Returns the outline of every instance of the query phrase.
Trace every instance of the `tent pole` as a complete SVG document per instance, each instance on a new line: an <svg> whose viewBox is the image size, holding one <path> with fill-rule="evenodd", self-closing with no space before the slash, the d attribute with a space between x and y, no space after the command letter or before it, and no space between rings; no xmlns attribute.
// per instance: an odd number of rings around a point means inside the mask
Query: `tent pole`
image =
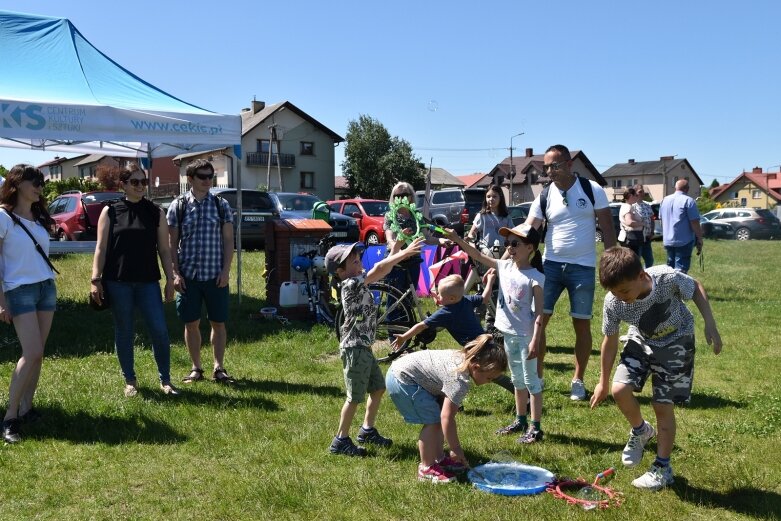
<svg viewBox="0 0 781 521"><path fill-rule="evenodd" d="M242 214L242 190L241 167L241 160L236 161L237 181L237 223L236 230L237 236L236 240L237 264L237 286L238 302L241 306L242 296L242 243L241 226L243 217Z"/></svg>

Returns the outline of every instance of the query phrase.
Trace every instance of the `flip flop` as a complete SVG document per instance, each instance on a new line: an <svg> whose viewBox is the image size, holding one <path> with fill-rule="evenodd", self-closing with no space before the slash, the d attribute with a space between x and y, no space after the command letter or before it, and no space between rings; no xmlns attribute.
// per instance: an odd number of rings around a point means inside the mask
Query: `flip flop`
<svg viewBox="0 0 781 521"><path fill-rule="evenodd" d="M219 368L214 370L213 375L213 380L219 383L234 383L234 379L228 374L224 368Z"/></svg>
<svg viewBox="0 0 781 521"><path fill-rule="evenodd" d="M203 375L204 371L200 368L191 369L190 373L185 377L181 380L185 383L191 383L205 379Z"/></svg>

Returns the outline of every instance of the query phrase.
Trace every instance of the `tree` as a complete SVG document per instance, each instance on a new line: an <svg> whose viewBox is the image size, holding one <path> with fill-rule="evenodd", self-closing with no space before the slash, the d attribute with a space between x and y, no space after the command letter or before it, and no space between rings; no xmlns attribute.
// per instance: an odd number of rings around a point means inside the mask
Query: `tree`
<svg viewBox="0 0 781 521"><path fill-rule="evenodd" d="M715 188L719 186L720 184L718 180L714 178L710 185L710 188Z"/></svg>
<svg viewBox="0 0 781 521"><path fill-rule="evenodd" d="M0 177L5 178L8 172L8 171L1 163L0 165Z"/></svg>
<svg viewBox="0 0 781 521"><path fill-rule="evenodd" d="M701 189L701 194L696 199L697 206L700 213L702 215L714 209L717 205L717 203L711 199L709 189L703 186Z"/></svg>
<svg viewBox="0 0 781 521"><path fill-rule="evenodd" d="M121 170L118 166L107 164L100 164L96 169L96 178L105 190L110 191L114 191L119 189L119 177Z"/></svg>
<svg viewBox="0 0 781 521"><path fill-rule="evenodd" d="M411 145L407 141L391 135L379 121L366 115L360 115L358 120L351 120L348 125L345 159L341 166L348 184L350 196L361 196L366 198L387 199L393 187L397 182L404 181L411 183L416 189L423 189L425 182L420 165L420 159L413 154Z"/></svg>

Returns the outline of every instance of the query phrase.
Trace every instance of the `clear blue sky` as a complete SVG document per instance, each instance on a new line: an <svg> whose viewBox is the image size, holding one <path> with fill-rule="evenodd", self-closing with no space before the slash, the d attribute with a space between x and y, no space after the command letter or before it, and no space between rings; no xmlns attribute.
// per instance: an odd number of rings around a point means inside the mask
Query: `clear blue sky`
<svg viewBox="0 0 781 521"><path fill-rule="evenodd" d="M5 0L2 9L69 18L90 42L125 68L175 96L218 113L238 113L254 96L270 104L287 99L343 137L349 121L364 113L380 121L393 134L410 142L421 160L459 175L486 171L509 154L510 136L525 133L512 141L518 156L529 146L537 152L556 142L585 151L600 171L627 159L654 160L665 154L688 159L703 180L726 182L753 166L780 170L781 3L773 1L663 0L652 2L584 1L559 2L503 1L486 2L401 0L383 3L350 0L334 2L160 1L115 2ZM54 155L0 148L0 163L8 167L20 161L43 163ZM337 148L337 174L341 173L344 145Z"/></svg>

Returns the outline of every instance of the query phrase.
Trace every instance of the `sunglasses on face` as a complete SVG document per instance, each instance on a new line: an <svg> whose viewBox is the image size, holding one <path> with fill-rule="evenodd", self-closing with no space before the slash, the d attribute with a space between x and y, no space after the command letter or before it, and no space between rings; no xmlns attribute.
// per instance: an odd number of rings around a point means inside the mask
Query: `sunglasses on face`
<svg viewBox="0 0 781 521"><path fill-rule="evenodd" d="M37 177L33 179L28 179L32 185L34 187L39 188L44 186L45 182L43 178L41 177Z"/></svg>
<svg viewBox="0 0 781 521"><path fill-rule="evenodd" d="M512 241L505 240L504 244L505 248L511 247L516 248L521 245L525 244L527 244L520 240L510 240Z"/></svg>
<svg viewBox="0 0 781 521"><path fill-rule="evenodd" d="M547 173L549 173L554 170L556 171L561 170L561 168L568 162L566 161L559 161L561 162L556 162L548 164L543 166L543 171Z"/></svg>
<svg viewBox="0 0 781 521"><path fill-rule="evenodd" d="M138 187L139 185L144 186L144 187L148 185L148 180L147 178L144 178L140 179L130 179L126 182L134 187Z"/></svg>
<svg viewBox="0 0 781 521"><path fill-rule="evenodd" d="M212 173L209 174L195 173L194 176L201 180L211 180L214 178L214 174Z"/></svg>

